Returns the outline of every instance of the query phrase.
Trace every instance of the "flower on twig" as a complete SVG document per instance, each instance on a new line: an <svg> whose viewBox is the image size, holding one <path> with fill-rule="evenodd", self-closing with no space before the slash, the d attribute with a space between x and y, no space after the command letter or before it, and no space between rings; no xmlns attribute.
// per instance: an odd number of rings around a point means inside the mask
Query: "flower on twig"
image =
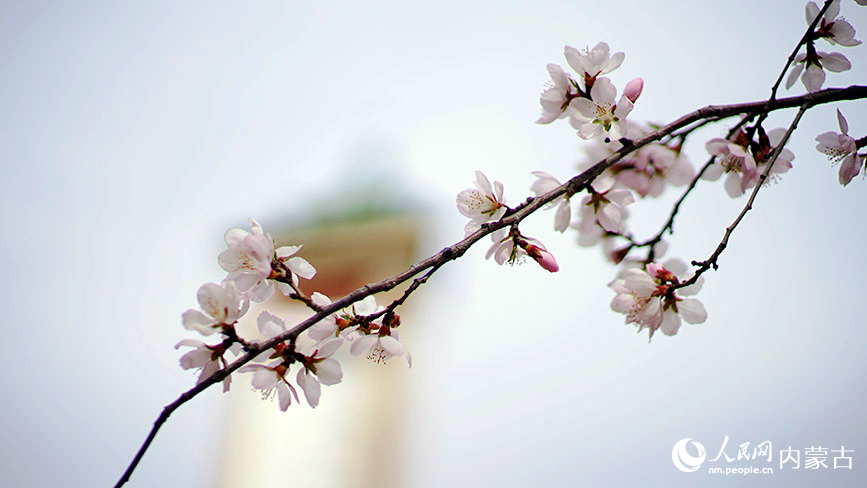
<svg viewBox="0 0 867 488"><path fill-rule="evenodd" d="M816 137L817 144L816 149L820 152L826 154L833 163L840 163L838 178L841 185L846 186L862 170L867 154L857 154L858 142L848 134L848 122L838 108L837 117L840 133L836 133L831 131L823 133Z"/></svg>
<svg viewBox="0 0 867 488"><path fill-rule="evenodd" d="M504 214L506 210L503 185L498 181L494 181L493 188L487 177L481 171L476 171L475 188L461 191L457 196L456 202L459 212L470 220L465 227L465 234L469 235L478 230L482 223L500 219Z"/></svg>
<svg viewBox="0 0 867 488"><path fill-rule="evenodd" d="M246 313L249 307L249 301L243 298L232 281L226 281L221 284L209 283L202 285L197 292L197 298L202 311L190 309L182 314L182 322L184 327L189 330L194 330L206 336L210 335L215 332L222 331L232 326L241 317Z"/></svg>

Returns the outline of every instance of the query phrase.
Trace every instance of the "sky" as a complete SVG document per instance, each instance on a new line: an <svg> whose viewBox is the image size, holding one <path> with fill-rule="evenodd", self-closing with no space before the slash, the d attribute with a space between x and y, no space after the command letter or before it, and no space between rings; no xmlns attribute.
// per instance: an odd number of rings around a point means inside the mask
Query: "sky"
<svg viewBox="0 0 867 488"><path fill-rule="evenodd" d="M646 86L630 118L662 123L706 105L763 100L805 27L803 1L672 2L255 2L3 2L0 31L0 223L6 229L0 252L9 280L3 283L4 353L0 358L1 475L12 486L105 486L115 483L163 406L192 385L194 377L179 368L175 342L189 336L179 323L200 284L224 278L216 262L225 230L256 218L269 230L286 221L305 221L319 209L354 205L343 196L360 182L380 185L398 206L423 210L420 258L461 239L465 220L454 208L455 195L472 184L475 169L504 183L508 204L526 199L535 169L566 179L576 173L585 146L567 124L535 125L548 62L566 66L562 46L589 47L603 40L627 59L611 77L617 87L640 75ZM413 405L406 426L406 460L393 468L403 487L647 484L651 486L858 486L867 452L867 424L863 420L866 329L860 305L864 297L865 179L840 187L835 167L814 149L817 134L837 129L834 105L807 112L789 146L796 156L794 168L760 194L699 295L710 314L707 322L649 342L609 308L615 271L596 249L578 248L574 235L553 232L553 212L540 212L521 225L525 233L543 240L562 267L553 276L530 264L510 269L484 260L485 242L442 270L414 298L420 318L409 379ZM210 486L226 405L218 391L209 391L174 413L135 473L130 486ZM853 448L853 470L779 470L767 475L714 476L703 468L750 466L745 461L707 463L696 473L682 473L670 461L674 443L690 437L715 457L727 435L729 456L743 443L773 442L775 469L780 448ZM701 183L679 214L669 254L687 260L707 258L744 203L727 197L720 183ZM678 193L669 189L660 199L636 204L630 221L638 235L655 232ZM851 71L827 76L826 87L865 83L864 48L820 46L843 52L853 63ZM703 141L725 134L725 124L708 127L689 140L685 150L696 166L707 157ZM839 103L855 138L867 133L865 103ZM867 28L867 10L844 0L841 13L860 31ZM771 115L768 127L786 126L794 111ZM804 93L800 83L782 95Z"/></svg>

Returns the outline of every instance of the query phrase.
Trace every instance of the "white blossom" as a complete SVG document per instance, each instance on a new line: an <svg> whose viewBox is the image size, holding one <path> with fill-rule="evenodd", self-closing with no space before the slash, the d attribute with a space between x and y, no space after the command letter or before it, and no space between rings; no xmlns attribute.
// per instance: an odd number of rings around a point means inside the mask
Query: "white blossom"
<svg viewBox="0 0 867 488"><path fill-rule="evenodd" d="M645 270L638 268L632 268L624 270L621 277L609 285L617 294L611 303L611 308L616 312L626 314L625 324L633 323L639 326L639 331L648 327L651 339L656 330L661 329L665 335L675 335L680 328L681 319L691 324L703 323L707 318L707 313L702 303L695 299L684 299L683 296L692 296L700 290L702 283L701 276L695 284L675 290L671 287L681 282L674 271L667 269L666 266L677 271L685 270L686 266L681 262L670 260L665 266L655 263L648 264Z"/></svg>
<svg viewBox="0 0 867 488"><path fill-rule="evenodd" d="M299 278L312 279L316 274L316 270L309 262L302 258L293 255L302 248L301 244L296 246L283 246L275 250L276 260L284 264L287 269L291 272L291 279L294 286L297 287L299 283ZM284 295L289 296L295 291L286 283L276 281L276 285Z"/></svg>
<svg viewBox="0 0 867 488"><path fill-rule="evenodd" d="M184 354L180 359L180 365L185 370L194 369L202 371L197 380L197 385L221 369L227 366L226 361L223 356L228 351L236 355L240 350L240 345L236 343L227 348L220 344L213 346L208 345L201 341L193 339L183 339L175 345L175 350L182 346L189 347L193 347L194 349ZM223 380L223 391L228 393L231 383L231 375L227 375Z"/></svg>
<svg viewBox="0 0 867 488"><path fill-rule="evenodd" d="M557 207L555 214L554 230L563 233L569 226L571 219L571 207L569 199L565 194L554 199L548 204L548 208ZM548 193L561 186L560 181L548 173L541 171L536 171L531 173L538 179L532 183L530 190L538 197Z"/></svg>
<svg viewBox="0 0 867 488"><path fill-rule="evenodd" d="M568 63L579 76L577 81L582 90L586 92L585 86L588 80L595 80L598 76L610 73L619 67L622 63L625 57L624 52L618 52L611 55L609 46L604 42L600 42L590 50L585 50L583 53L570 46L564 46L564 54Z"/></svg>
<svg viewBox="0 0 867 488"><path fill-rule="evenodd" d="M838 52L829 53L823 52L810 52L809 48L807 54L802 53L796 56L786 83L787 90L793 86L799 75L804 86L810 92L818 91L822 86L825 80L825 70L833 72L840 72L849 70L852 67L850 61L842 54Z"/></svg>
<svg viewBox="0 0 867 488"><path fill-rule="evenodd" d="M252 218L248 220L251 227L251 232L238 228L229 229L225 235L225 239L228 249L219 254L218 261L221 267L229 273L226 279L235 282L241 292L248 293L255 302L265 301L273 292L273 288L267 282L267 278L271 275L272 269L271 264L274 257L274 245L272 237L264 233L260 224Z"/></svg>
<svg viewBox="0 0 867 488"><path fill-rule="evenodd" d="M601 78L596 80L590 92L590 99L582 98L573 99L570 103L572 110L571 115L574 120L574 125L578 127L578 135L584 139L591 139L605 136L607 139L618 140L626 134L626 118L633 108L633 104L625 95L615 102L617 90L608 78Z"/></svg>
<svg viewBox="0 0 867 488"><path fill-rule="evenodd" d="M260 391L263 399L273 398L274 391L276 390L280 411L286 411L292 402L292 396L298 403L298 396L294 387L287 381L285 377L288 372L288 368L282 364L282 361L278 360L268 365L256 364L249 364L244 366L237 371L240 373L253 373L251 381L253 388Z"/></svg>
<svg viewBox="0 0 867 488"><path fill-rule="evenodd" d="M855 29L849 22L842 18L838 18L840 7L840 0L834 0L822 18L816 30L816 34L830 43L850 47L860 45L861 41L854 39L855 33ZM812 25L820 10L816 3L811 1L806 5L806 20L808 25Z"/></svg>
<svg viewBox="0 0 867 488"><path fill-rule="evenodd" d="M197 292L197 298L203 312L191 308L182 314L182 325L189 330L194 330L206 336L233 325L236 321L246 313L249 307L249 302L241 296L234 282L226 281L221 284L209 283L202 285Z"/></svg>
<svg viewBox="0 0 867 488"><path fill-rule="evenodd" d="M848 122L838 108L837 113L837 117L840 133L830 132L823 133L816 137L817 144L816 149L820 152L826 154L831 161L835 163L840 162L840 166L838 175L838 179L841 185L846 186L861 170L867 155L861 154L857 154L857 141L848 134Z"/></svg>
<svg viewBox="0 0 867 488"><path fill-rule="evenodd" d="M456 201L457 207L461 214L470 219L465 228L465 234L469 235L478 230L482 223L500 219L506 211L503 185L498 181L494 181L493 188L487 177L481 171L476 171L475 189L468 189L460 192L457 196Z"/></svg>
<svg viewBox="0 0 867 488"><path fill-rule="evenodd" d="M574 82L569 75L564 72L560 66L553 64L548 64L547 68L552 80L552 86L544 91L541 96L540 101L542 108L542 116L535 122L539 124L547 124L559 119L567 116L566 111L568 107L570 100L577 95Z"/></svg>
<svg viewBox="0 0 867 488"><path fill-rule="evenodd" d="M580 206L581 218L579 229L585 232L590 232L590 228L597 223L607 232L616 233L622 233L623 208L636 201L629 190L616 189L612 188L614 181L606 178L598 178L591 186L590 194L583 199Z"/></svg>
<svg viewBox="0 0 867 488"><path fill-rule="evenodd" d="M367 351L367 358L378 363L385 363L389 358L397 356L404 356L410 368L413 365L410 354L404 345L400 342L398 333L387 328L380 328L379 332L363 335L355 339L350 348L350 353L355 356Z"/></svg>
<svg viewBox="0 0 867 488"><path fill-rule="evenodd" d="M314 408L318 405L321 393L320 384L331 385L341 382L343 373L339 362L331 357L338 349L343 341L337 338L331 338L319 344L313 354L305 358L295 380L304 392L309 405Z"/></svg>

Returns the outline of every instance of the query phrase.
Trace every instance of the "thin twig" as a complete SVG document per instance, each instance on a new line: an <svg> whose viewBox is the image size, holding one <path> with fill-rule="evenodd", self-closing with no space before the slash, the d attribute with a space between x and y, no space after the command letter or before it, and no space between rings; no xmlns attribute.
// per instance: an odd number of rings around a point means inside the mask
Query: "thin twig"
<svg viewBox="0 0 867 488"><path fill-rule="evenodd" d="M711 156L708 160L693 178L685 190L673 206L666 223L662 227L654 236L644 242L633 244L633 247L649 247L647 261L653 261L655 256L654 245L661 241L666 231L673 233L674 220L678 213L682 203L695 187L703 175L713 163L715 156ZM748 121L750 117L743 117L740 122L733 127L728 131L726 139L728 139Z"/></svg>
<svg viewBox="0 0 867 488"><path fill-rule="evenodd" d="M802 116L808 108L805 104L800 109L780 142L775 148L764 170L744 207L731 225L727 227L724 235L717 247L707 260L699 262L694 260L692 264L699 267L691 278L679 284L673 286L672 289L685 287L694 284L702 274L712 267L716 270L718 266L717 260L727 246L730 236L749 210L751 210L755 198L767 179L778 157L792 134L796 128Z"/></svg>
<svg viewBox="0 0 867 488"><path fill-rule="evenodd" d="M803 45L810 41L811 35L834 0L826 0L823 6L794 49L787 59L787 61L771 90L771 95L768 102L771 103L776 99L776 93L784 78L786 73Z"/></svg>

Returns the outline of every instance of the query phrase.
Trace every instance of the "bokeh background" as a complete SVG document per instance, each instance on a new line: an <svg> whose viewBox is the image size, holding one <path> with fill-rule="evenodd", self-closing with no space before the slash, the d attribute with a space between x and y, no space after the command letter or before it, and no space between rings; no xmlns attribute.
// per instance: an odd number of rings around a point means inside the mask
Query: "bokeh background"
<svg viewBox="0 0 867 488"><path fill-rule="evenodd" d="M617 86L641 75L646 87L631 117L663 123L701 106L763 99L805 26L803 1L660 2L388 2L3 2L0 23L0 207L4 325L0 363L0 477L4 486L110 486L119 477L163 406L194 383L194 376L178 367L181 312L194 306L197 287L225 275L216 263L224 231L254 217L274 234L365 205L364 194L409 218L420 258L462 238L464 220L454 208L455 193L470 186L476 169L504 182L509 203L526 198L534 169L567 178L582 159L582 143L567 124L535 125L548 62L564 65L562 45L592 46L602 39L627 58L611 77ZM616 273L596 249L578 248L574 235L552 231L553 213L540 212L521 227L526 234L540 238L558 258L562 271L551 276L531 263L510 269L484 260L484 243L441 271L412 301L405 324L413 369L398 360L383 366L347 357L345 384L325 388L320 409L295 405L257 439L233 437L232 428L277 412L277 404L260 401L239 375L230 396L209 390L173 414L135 473L129 486L621 486L861 486L867 463L867 424L864 417L867 330L864 311L866 181L859 177L844 189L837 184L836 168L814 149L816 134L837 128L833 106L810 110L791 142L795 168L761 194L699 296L711 314L707 322L649 342L608 308L613 294L606 286ZM713 459L727 435L729 456L743 443L773 442L775 469L780 448L853 448L853 470L778 470L772 475L709 475L704 467L745 467L753 463L708 463L696 473L681 473L671 464L671 447L684 437L700 441ZM681 211L669 254L688 260L706 258L744 202L727 198L720 183L702 183ZM640 236L655 231L678 192L670 189L658 200L635 206L631 224ZM864 47L838 48L854 62L851 72L829 75L826 87L866 82ZM867 134L864 101L840 104L855 137ZM706 157L703 141L726 131L719 124L690 139L686 150L697 167ZM843 15L866 37L867 9L843 0ZM350 464L364 466L381 478L309 477L306 472L344 473ZM346 424L368 428L359 444L348 444ZM788 124L792 111L772 116L770 127ZM388 407L357 409L362 399ZM277 482L256 477L265 472L280 474Z"/></svg>

